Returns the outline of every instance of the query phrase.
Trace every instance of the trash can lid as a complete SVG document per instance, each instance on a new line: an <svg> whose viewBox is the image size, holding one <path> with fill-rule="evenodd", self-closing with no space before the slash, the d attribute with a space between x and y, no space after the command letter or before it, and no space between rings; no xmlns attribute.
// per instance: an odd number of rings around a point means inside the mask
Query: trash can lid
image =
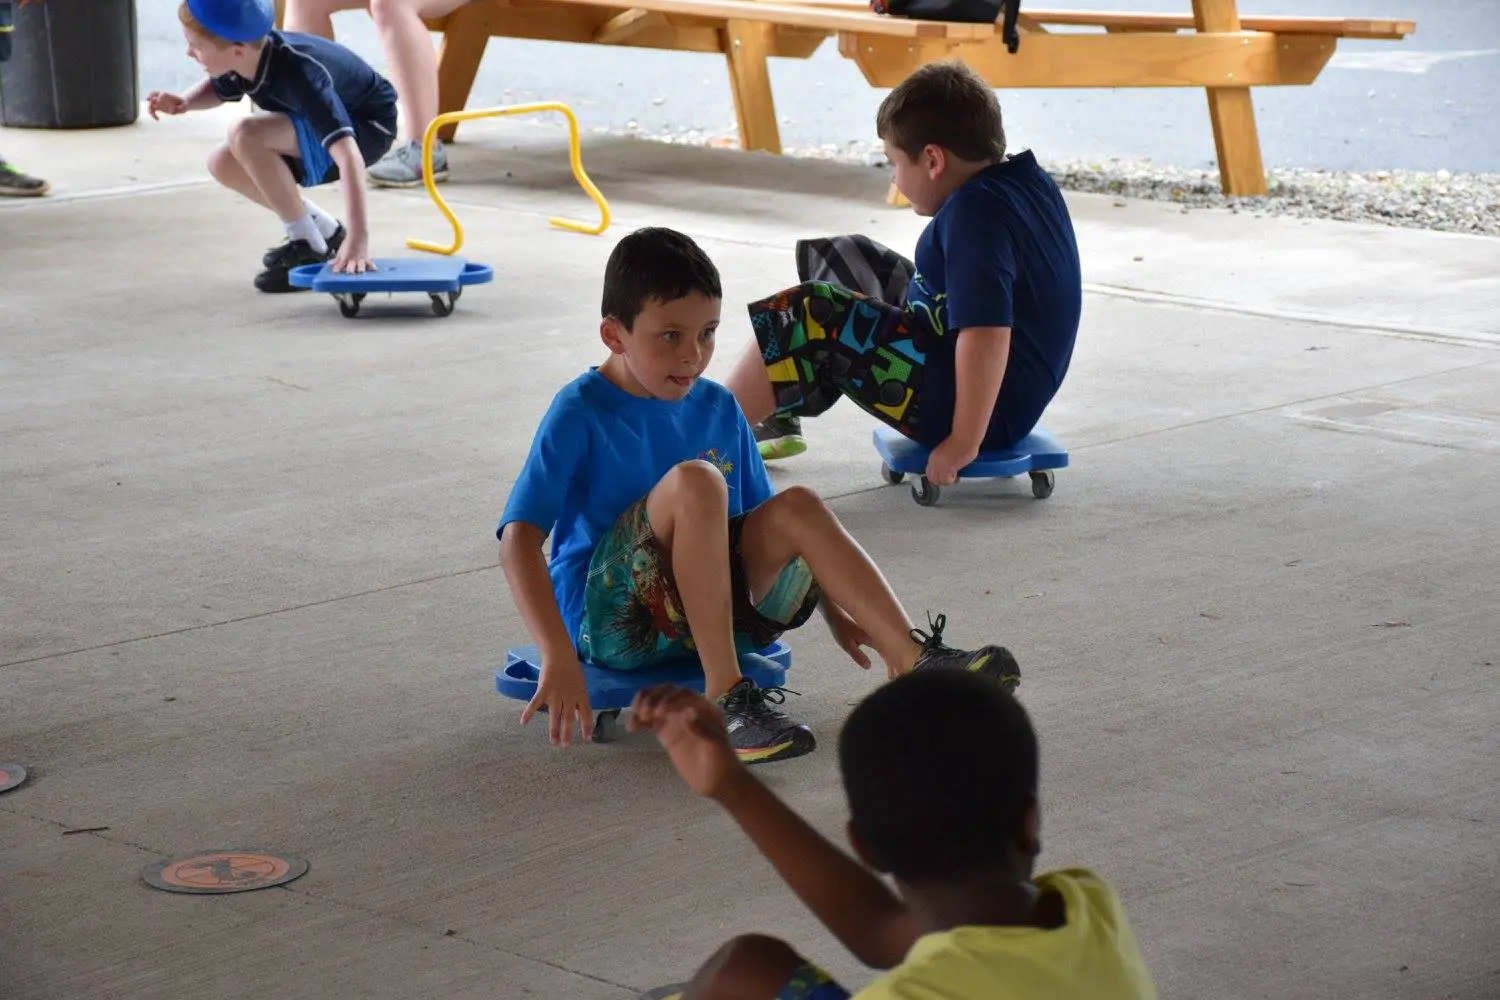
<svg viewBox="0 0 1500 1000"><path fill-rule="evenodd" d="M260 40L274 27L275 13L272 0L187 0L188 8L196 20L208 31L228 41L236 43L246 43Z"/></svg>

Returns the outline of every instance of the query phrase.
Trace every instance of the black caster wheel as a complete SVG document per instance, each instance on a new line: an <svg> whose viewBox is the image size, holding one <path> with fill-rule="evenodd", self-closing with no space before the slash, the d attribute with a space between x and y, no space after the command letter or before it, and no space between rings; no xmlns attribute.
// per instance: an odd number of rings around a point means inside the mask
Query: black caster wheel
<svg viewBox="0 0 1500 1000"><path fill-rule="evenodd" d="M1055 475L1051 470L1046 471L1031 471L1030 476L1033 494L1036 499L1046 499L1052 495L1055 485Z"/></svg>
<svg viewBox="0 0 1500 1000"><path fill-rule="evenodd" d="M354 293L347 295L341 295L337 297L341 314L347 318L354 318L359 314L362 301L366 298L366 293Z"/></svg>
<svg viewBox="0 0 1500 1000"><path fill-rule="evenodd" d="M936 505L941 493L940 487L930 481L924 474L912 483L911 490L914 501L919 505L929 507Z"/></svg>
<svg viewBox="0 0 1500 1000"><path fill-rule="evenodd" d="M620 710L616 709L600 711L596 718L593 732L592 741L596 743L603 743L610 742L618 738L618 731Z"/></svg>
<svg viewBox="0 0 1500 1000"><path fill-rule="evenodd" d="M429 293L434 314L440 317L446 317L452 313L459 294L451 291L445 295L437 293Z"/></svg>
<svg viewBox="0 0 1500 1000"><path fill-rule="evenodd" d="M905 480L905 473L895 472L889 468L887 464L883 462L881 466L881 475L884 481L892 485L897 485L901 483Z"/></svg>

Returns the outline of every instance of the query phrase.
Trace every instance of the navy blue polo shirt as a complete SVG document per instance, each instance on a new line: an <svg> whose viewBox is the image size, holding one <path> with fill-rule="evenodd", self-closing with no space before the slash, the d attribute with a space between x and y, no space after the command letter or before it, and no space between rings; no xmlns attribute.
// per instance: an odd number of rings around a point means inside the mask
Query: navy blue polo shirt
<svg viewBox="0 0 1500 1000"><path fill-rule="evenodd" d="M1081 315L1082 293L1081 267L1072 221L1060 191L1029 150L984 169L948 196L918 240L914 262L917 270L909 288L908 308L940 335L929 339L921 400L920 434L925 443L935 445L950 436L955 403L955 348L960 330L976 327L1011 327L1011 347L1004 378L983 447L990 450L1015 443L1031 431L1061 385L1072 356Z"/></svg>
<svg viewBox="0 0 1500 1000"><path fill-rule="evenodd" d="M355 134L355 123L393 123L396 116L396 93L392 85L350 49L318 36L273 30L268 34L254 79L247 80L234 71L212 79L212 87L223 101L236 101L246 95L261 109L303 119L326 150L335 140Z"/></svg>

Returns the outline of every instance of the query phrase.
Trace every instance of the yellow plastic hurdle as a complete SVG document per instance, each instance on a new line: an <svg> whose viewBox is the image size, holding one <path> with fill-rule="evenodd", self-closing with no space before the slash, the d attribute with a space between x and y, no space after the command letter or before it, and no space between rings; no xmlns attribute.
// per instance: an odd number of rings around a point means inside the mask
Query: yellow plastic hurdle
<svg viewBox="0 0 1500 1000"><path fill-rule="evenodd" d="M432 176L432 157L434 141L438 130L449 124L477 119L558 111L568 122L570 166L575 180L601 211L601 220L596 226L559 217L548 217L552 226L570 231L599 236L610 226L611 218L608 203L587 175L582 165L577 118L569 106L559 102L539 102L533 103L483 109L463 110L443 113L434 118L425 131L422 150L424 184L429 195L450 224L454 233L451 247L416 239L408 239L405 244L412 249L447 255L455 254L463 244L464 236L462 226L437 189Z"/></svg>

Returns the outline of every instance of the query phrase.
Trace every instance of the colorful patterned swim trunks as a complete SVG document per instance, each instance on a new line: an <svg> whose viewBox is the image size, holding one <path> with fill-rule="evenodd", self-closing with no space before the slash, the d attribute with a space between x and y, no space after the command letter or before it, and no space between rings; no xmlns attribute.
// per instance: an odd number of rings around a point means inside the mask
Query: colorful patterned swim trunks
<svg viewBox="0 0 1500 1000"><path fill-rule="evenodd" d="M651 531L644 498L628 508L598 542L592 557L585 590L583 623L579 643L581 656L616 669L637 669L680 657L695 648L672 570L670 554ZM788 563L767 593L757 603L746 579L739 543L744 514L729 521L731 592L736 649L742 653L759 651L809 620L820 594L809 567L800 557Z"/></svg>
<svg viewBox="0 0 1500 1000"><path fill-rule="evenodd" d="M750 304L750 317L773 388L778 414L802 417L819 416L843 396L909 438L920 440L920 395L926 359L925 324L901 308L833 283L810 281Z"/></svg>

